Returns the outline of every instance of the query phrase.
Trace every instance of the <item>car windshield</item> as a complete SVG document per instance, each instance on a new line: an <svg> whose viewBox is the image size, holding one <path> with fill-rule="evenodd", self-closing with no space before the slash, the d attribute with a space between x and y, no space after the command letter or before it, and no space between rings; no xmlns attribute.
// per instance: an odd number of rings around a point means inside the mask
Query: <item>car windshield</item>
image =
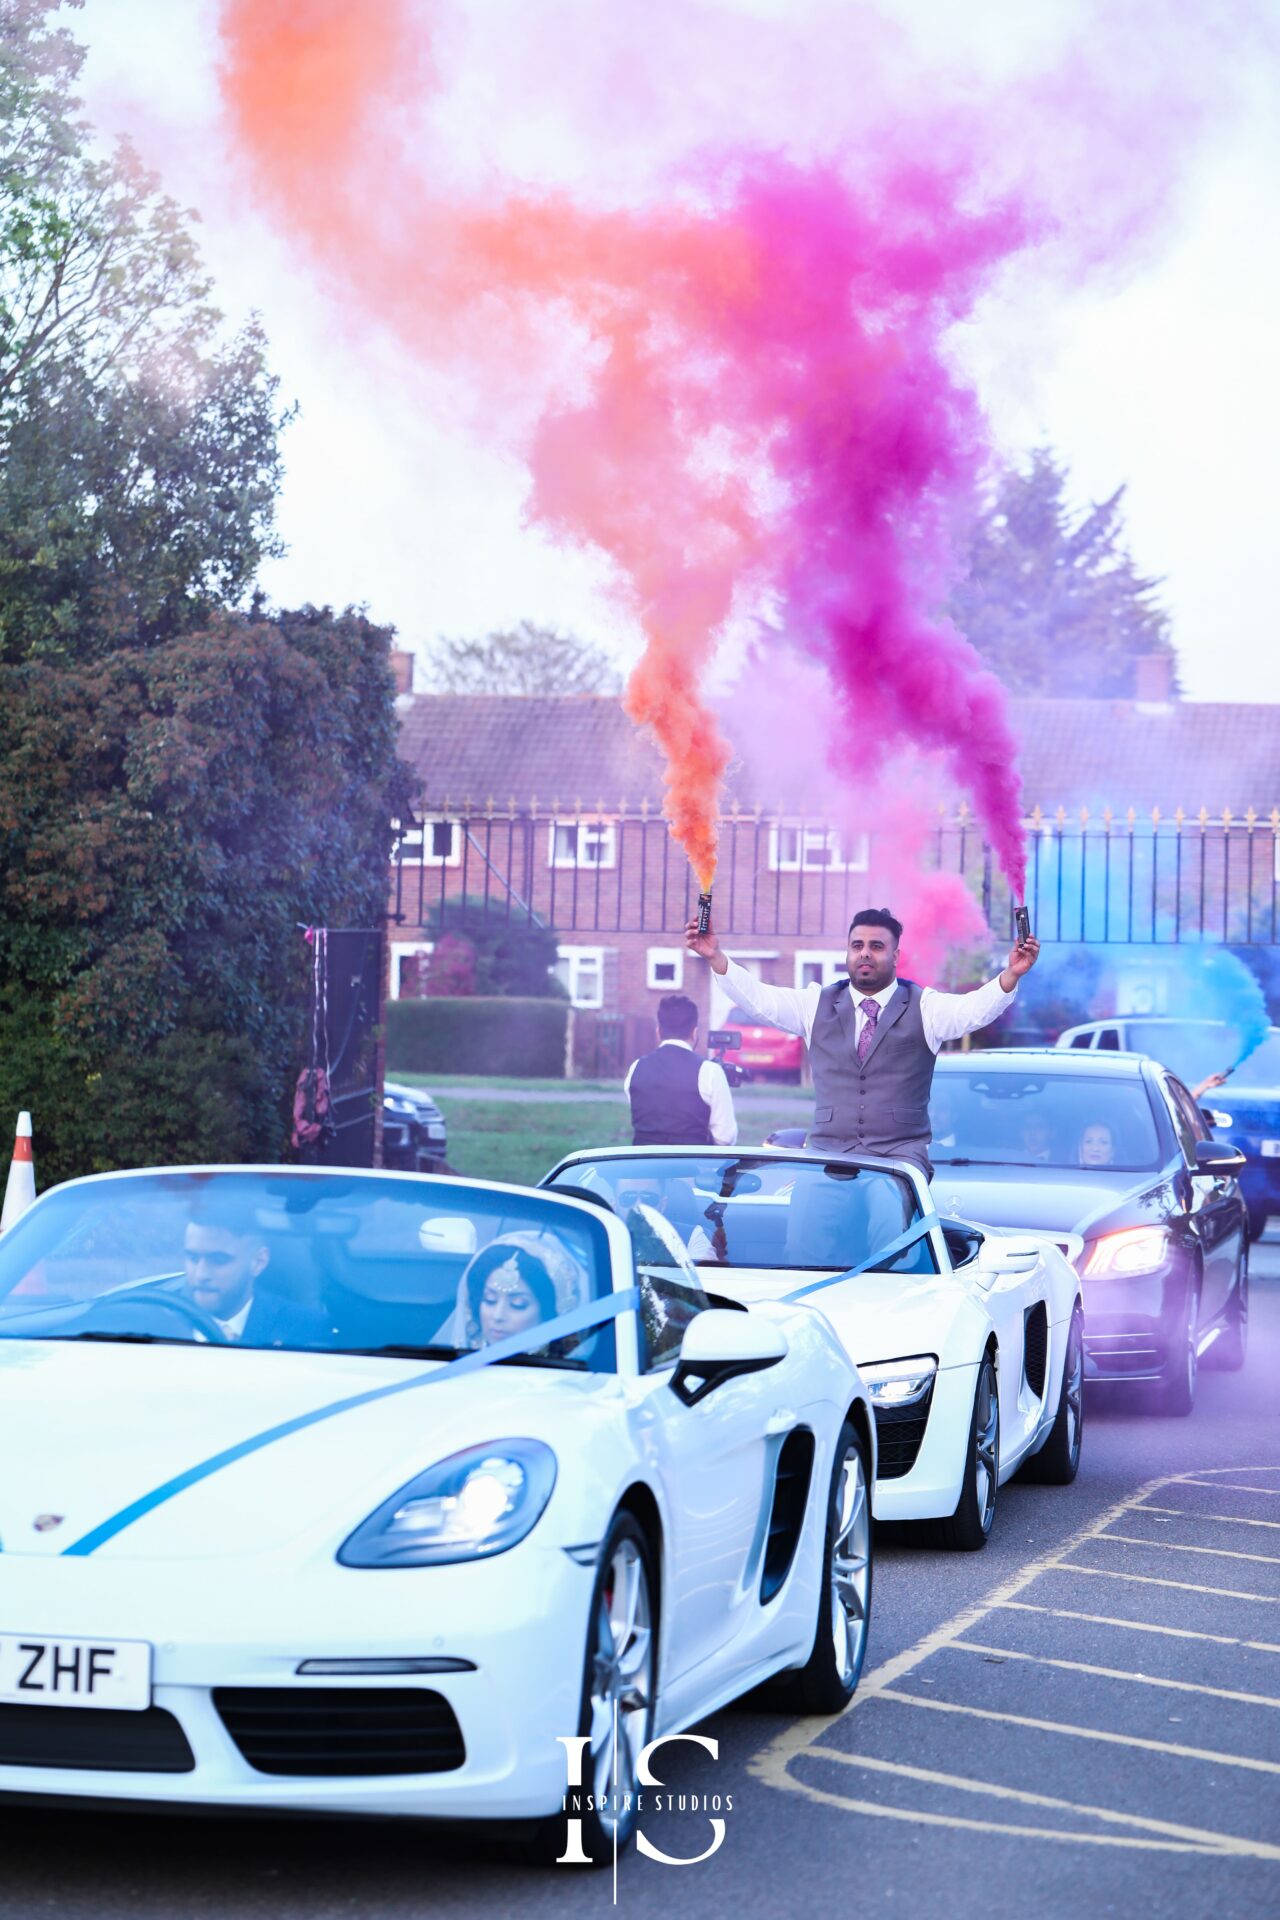
<svg viewBox="0 0 1280 1920"><path fill-rule="evenodd" d="M1007 1069L977 1064L936 1074L930 1106L931 1126L930 1158L935 1165L964 1163L1092 1169L1149 1170L1159 1165L1159 1142L1147 1089L1142 1081Z"/></svg>
<svg viewBox="0 0 1280 1920"><path fill-rule="evenodd" d="M1151 1055L1191 1087L1211 1074L1229 1068L1239 1056L1244 1042L1238 1029L1216 1023L1129 1021L1125 1035L1131 1050ZM1233 1071L1227 1084L1231 1089L1280 1087L1280 1032L1272 1029L1265 1040Z"/></svg>
<svg viewBox="0 0 1280 1920"><path fill-rule="evenodd" d="M336 1172L127 1174L55 1189L0 1239L0 1338L154 1340L449 1357L521 1334L608 1292L613 1284L605 1223L532 1194L481 1191L452 1181L360 1176ZM613 1367L612 1323L531 1351L530 1359L607 1370Z"/></svg>
<svg viewBox="0 0 1280 1920"><path fill-rule="evenodd" d="M919 1214L913 1190L907 1179L881 1170L837 1162L827 1163L723 1154L579 1159L559 1170L551 1184L583 1189L601 1197L627 1222L638 1208L658 1213L673 1226L698 1267L835 1271L861 1263L897 1237ZM927 1236L886 1263L885 1270L908 1273L936 1271Z"/></svg>

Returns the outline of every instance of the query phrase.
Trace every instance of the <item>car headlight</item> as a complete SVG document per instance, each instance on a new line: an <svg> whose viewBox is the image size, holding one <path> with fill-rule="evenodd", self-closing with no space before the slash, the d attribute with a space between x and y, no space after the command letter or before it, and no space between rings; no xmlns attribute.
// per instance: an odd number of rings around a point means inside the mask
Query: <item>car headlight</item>
<svg viewBox="0 0 1280 1920"><path fill-rule="evenodd" d="M506 1439L458 1452L426 1470L385 1501L345 1540L336 1557L342 1565L367 1568L437 1565L486 1558L511 1548L531 1531L545 1509L556 1483L556 1458L550 1447L534 1439Z"/></svg>
<svg viewBox="0 0 1280 1920"><path fill-rule="evenodd" d="M1093 1245L1084 1268L1085 1277L1118 1277L1152 1272L1166 1263L1169 1247L1168 1235L1163 1228L1144 1226L1104 1234Z"/></svg>
<svg viewBox="0 0 1280 1920"><path fill-rule="evenodd" d="M859 1370L874 1406L889 1407L909 1405L923 1398L933 1383L938 1364L936 1356L922 1355L893 1361L859 1366Z"/></svg>

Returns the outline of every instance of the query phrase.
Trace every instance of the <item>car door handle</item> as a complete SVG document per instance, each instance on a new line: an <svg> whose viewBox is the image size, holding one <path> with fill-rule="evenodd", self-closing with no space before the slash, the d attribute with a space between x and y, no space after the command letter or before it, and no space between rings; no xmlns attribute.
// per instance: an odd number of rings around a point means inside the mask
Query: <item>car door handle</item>
<svg viewBox="0 0 1280 1920"><path fill-rule="evenodd" d="M769 1419L766 1424L765 1431L766 1435L772 1436L788 1432L796 1425L797 1417L794 1411L789 1409L778 1409Z"/></svg>

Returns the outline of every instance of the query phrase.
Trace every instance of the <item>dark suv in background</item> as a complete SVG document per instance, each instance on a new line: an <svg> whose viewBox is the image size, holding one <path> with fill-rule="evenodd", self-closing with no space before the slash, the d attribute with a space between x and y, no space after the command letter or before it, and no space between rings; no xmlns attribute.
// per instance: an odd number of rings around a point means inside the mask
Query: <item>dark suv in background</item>
<svg viewBox="0 0 1280 1920"><path fill-rule="evenodd" d="M389 1081L384 1084L383 1117L383 1166L406 1171L432 1171L447 1160L447 1129L443 1114L429 1093L423 1089Z"/></svg>
<svg viewBox="0 0 1280 1920"><path fill-rule="evenodd" d="M1214 1115L1214 1132L1237 1147L1247 1160L1239 1182L1248 1211L1251 1238L1261 1238L1271 1214L1280 1214L1280 1028L1271 1027L1265 1040L1231 1075L1225 1084L1204 1094L1200 1105ZM1191 1088L1212 1073L1226 1069L1238 1055L1242 1046L1240 1033L1224 1022L1126 1014L1073 1027L1061 1033L1056 1046L1095 1053L1134 1052L1157 1060Z"/></svg>

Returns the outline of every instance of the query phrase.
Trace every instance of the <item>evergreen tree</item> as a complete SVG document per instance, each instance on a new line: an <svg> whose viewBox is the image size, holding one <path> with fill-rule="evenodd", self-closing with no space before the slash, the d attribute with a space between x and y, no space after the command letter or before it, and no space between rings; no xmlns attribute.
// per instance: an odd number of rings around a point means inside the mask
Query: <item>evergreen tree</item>
<svg viewBox="0 0 1280 1920"><path fill-rule="evenodd" d="M1168 617L1156 598L1159 581L1139 575L1124 543L1123 490L1077 514L1067 502L1068 472L1047 449L1039 449L1025 468L1006 471L971 535L966 576L954 590L949 610L957 625L1014 693L1127 697L1134 691L1135 659L1143 654L1173 654Z"/></svg>

